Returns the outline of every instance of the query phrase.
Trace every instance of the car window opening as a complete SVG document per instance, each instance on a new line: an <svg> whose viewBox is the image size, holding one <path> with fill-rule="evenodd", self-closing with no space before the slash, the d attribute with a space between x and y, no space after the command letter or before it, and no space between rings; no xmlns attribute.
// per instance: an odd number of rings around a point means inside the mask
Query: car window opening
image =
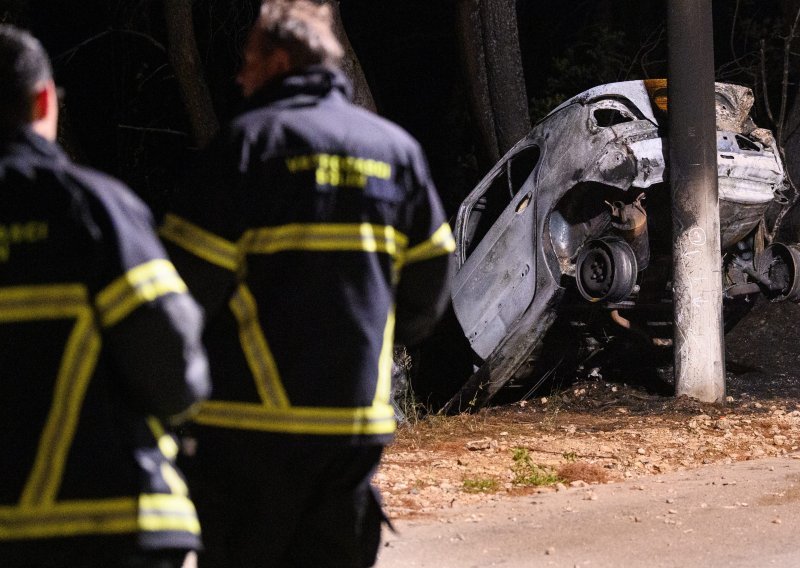
<svg viewBox="0 0 800 568"><path fill-rule="evenodd" d="M470 210L466 224L465 245L465 258L471 254L488 232L510 202L508 174L505 168L495 178L480 198L477 199Z"/></svg>
<svg viewBox="0 0 800 568"><path fill-rule="evenodd" d="M510 193L512 197L517 194L525 183L530 177L538 163L541 155L540 147L533 145L523 149L511 159L509 167L510 171L509 180Z"/></svg>
<svg viewBox="0 0 800 568"><path fill-rule="evenodd" d="M469 256L478 245L509 204L513 198L526 184L530 185L533 172L539 162L541 151L537 145L531 145L522 149L512 157L491 183L484 193L475 202L470 211L466 222L465 247L465 258ZM527 204L516 211L523 211Z"/></svg>
<svg viewBox="0 0 800 568"><path fill-rule="evenodd" d="M635 119L632 116L617 109L609 108L600 108L593 111L593 116L596 123L599 127L610 127L619 124L633 121Z"/></svg>
<svg viewBox="0 0 800 568"><path fill-rule="evenodd" d="M753 142L745 137L741 135L736 135L736 140L738 147L742 150L757 151L761 150L758 145Z"/></svg>

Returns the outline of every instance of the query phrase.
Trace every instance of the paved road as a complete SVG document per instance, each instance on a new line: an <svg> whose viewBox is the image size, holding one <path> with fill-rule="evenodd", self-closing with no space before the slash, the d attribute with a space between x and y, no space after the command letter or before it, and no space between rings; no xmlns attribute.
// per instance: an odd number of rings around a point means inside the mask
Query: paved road
<svg viewBox="0 0 800 568"><path fill-rule="evenodd" d="M514 567L580 567L599 568L734 567L739 568L800 567L800 455L744 462L726 466L712 466L640 480L488 502L477 507L450 509L434 519L396 522L399 535L385 534L376 568L407 568L411 567L460 568L493 566Z"/></svg>

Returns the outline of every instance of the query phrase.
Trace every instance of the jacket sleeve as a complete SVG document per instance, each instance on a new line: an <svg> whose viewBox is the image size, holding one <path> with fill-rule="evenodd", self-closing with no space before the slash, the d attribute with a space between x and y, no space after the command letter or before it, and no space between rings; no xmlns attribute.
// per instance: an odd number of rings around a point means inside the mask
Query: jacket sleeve
<svg viewBox="0 0 800 568"><path fill-rule="evenodd" d="M237 183L241 160L236 148L240 146L230 133L223 131L192 164L168 204L168 211L161 223L159 234L170 256L193 296L205 311L207 317L211 317L230 297L234 290L242 260L237 242L243 233Z"/></svg>
<svg viewBox="0 0 800 568"><path fill-rule="evenodd" d="M143 305L108 330L106 336L107 345L132 398L145 412L175 424L191 414L193 406L210 395L210 384L206 357L201 341L202 318L200 309L187 293L170 293Z"/></svg>
<svg viewBox="0 0 800 568"><path fill-rule="evenodd" d="M103 332L103 338L114 372L120 377L124 392L134 407L144 413L174 422L211 393L207 359L201 342L202 312L187 290L157 237L150 213L146 206L124 188L111 185L101 198L105 207L102 252L103 267L94 298L95 307Z"/></svg>
<svg viewBox="0 0 800 568"><path fill-rule="evenodd" d="M411 346L419 342L429 335L447 307L450 296L449 284L454 263L455 242L449 225L446 220L441 202L430 176L424 156L419 151L410 172L409 182L412 186L406 213L409 243L404 256L397 291L396 320L396 342Z"/></svg>

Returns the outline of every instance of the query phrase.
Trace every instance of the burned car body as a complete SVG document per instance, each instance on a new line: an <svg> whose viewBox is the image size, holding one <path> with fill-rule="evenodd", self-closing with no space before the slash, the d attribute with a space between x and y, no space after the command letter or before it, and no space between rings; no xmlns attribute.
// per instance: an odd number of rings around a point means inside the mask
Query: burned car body
<svg viewBox="0 0 800 568"><path fill-rule="evenodd" d="M635 336L650 347L669 348L671 340L671 216L666 129L666 85L664 81L630 81L599 86L568 100L545 117L503 157L461 204L454 225L458 269L452 281L452 314L458 325L445 326L446 333L459 335L468 343L472 367L446 406L450 410L481 406L511 380L546 370L537 367L544 340L555 323L591 345L615 335ZM727 322L731 324L750 306L753 295L762 294L781 299L797 297L795 275L798 258L796 247L766 242L768 211L781 206L785 173L771 132L756 127L748 114L754 98L748 88L718 83L716 87L717 135L722 257Z"/></svg>

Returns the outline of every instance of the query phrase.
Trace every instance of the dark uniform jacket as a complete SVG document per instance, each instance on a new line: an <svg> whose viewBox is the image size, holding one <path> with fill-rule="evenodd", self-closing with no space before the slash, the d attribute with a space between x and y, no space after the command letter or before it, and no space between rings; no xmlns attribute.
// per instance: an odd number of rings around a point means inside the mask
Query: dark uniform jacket
<svg viewBox="0 0 800 568"><path fill-rule="evenodd" d="M27 130L0 144L0 419L0 565L9 566L10 551L29 545L29 551L47 555L50 546L98 537L130 540L132 549L195 548L199 545L199 524L181 476L172 465L177 449L174 439L165 433L162 420L185 411L207 394L209 386L207 361L200 341L201 314L155 235L150 213L143 203L117 181L71 163L57 146Z"/></svg>
<svg viewBox="0 0 800 568"><path fill-rule="evenodd" d="M353 442L387 442L396 427L390 400L393 341L413 343L427 333L439 316L447 299L446 285L454 241L419 145L401 128L349 102L349 85L339 73L320 67L289 75L250 99L249 110L238 116L212 145L161 228L161 236L173 246L169 250L190 289L209 312L206 339L214 386L213 399L203 404L194 421L211 427L333 437Z"/></svg>

